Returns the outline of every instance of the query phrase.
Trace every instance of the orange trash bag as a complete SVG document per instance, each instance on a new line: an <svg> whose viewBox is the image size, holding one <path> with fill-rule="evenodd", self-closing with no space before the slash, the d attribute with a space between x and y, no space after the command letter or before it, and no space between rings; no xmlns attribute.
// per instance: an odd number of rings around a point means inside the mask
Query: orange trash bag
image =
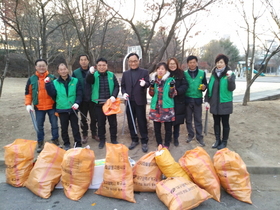
<svg viewBox="0 0 280 210"><path fill-rule="evenodd" d="M187 174L179 164L179 163L176 162L170 153L168 149L164 148L163 149L161 145L158 147L158 151L155 154L155 159L158 166L163 174L167 177L183 177L191 181L190 177Z"/></svg>
<svg viewBox="0 0 280 210"><path fill-rule="evenodd" d="M112 102L109 98L102 107L103 113L107 116L115 114L121 113L120 103L121 103L120 99L118 98L116 98L116 100L113 104Z"/></svg>
<svg viewBox="0 0 280 210"><path fill-rule="evenodd" d="M149 153L141 157L136 163L133 168L133 173L134 191L145 192L155 192L156 190L156 185L161 179L162 173L156 163L155 158L155 152L149 152Z"/></svg>
<svg viewBox="0 0 280 210"><path fill-rule="evenodd" d="M216 152L213 158L214 162L214 166L220 180L222 187L231 195L235 198L239 200L247 203L252 204L251 198L251 192L252 192L250 180L250 176L248 172L245 164L241 158L238 154L234 152L229 150L227 147Z"/></svg>
<svg viewBox="0 0 280 210"><path fill-rule="evenodd" d="M54 144L46 142L43 149L39 155L35 164L26 182L25 181L25 186L35 194L40 197L45 198L49 198L56 184L60 181L61 173L61 165L65 151Z"/></svg>
<svg viewBox="0 0 280 210"><path fill-rule="evenodd" d="M34 151L36 147L37 141L31 140L20 139L16 139L14 142L8 145L4 146L5 151L4 155L6 168L6 182L11 185L15 187L22 187L27 179L33 167L34 157Z"/></svg>
<svg viewBox="0 0 280 210"><path fill-rule="evenodd" d="M191 181L188 180L183 177L170 177L166 179L159 182L156 186L156 192L159 199L167 206L169 210L183 210L192 209L198 206L203 202L207 200L212 197L208 192L202 189L195 184Z"/></svg>
<svg viewBox="0 0 280 210"><path fill-rule="evenodd" d="M62 173L61 180L65 195L72 200L79 200L84 194L88 189L91 183L93 175L94 169L94 163L95 159L94 152L88 148L73 148L66 151L61 164Z"/></svg>
<svg viewBox="0 0 280 210"><path fill-rule="evenodd" d="M210 157L206 151L201 147L197 147L194 149L186 151L184 155L179 159L179 163L181 166L192 179L195 184L204 189L210 194L211 194L216 201L220 202L221 191L220 190L220 181L216 173L214 166Z"/></svg>
<svg viewBox="0 0 280 210"><path fill-rule="evenodd" d="M116 144L106 143L106 157L103 177L103 181L99 188L95 193L99 195L126 200L130 202L136 203L134 198L133 183L133 177L132 168L129 161L128 156L128 149L125 145L121 144Z"/></svg>

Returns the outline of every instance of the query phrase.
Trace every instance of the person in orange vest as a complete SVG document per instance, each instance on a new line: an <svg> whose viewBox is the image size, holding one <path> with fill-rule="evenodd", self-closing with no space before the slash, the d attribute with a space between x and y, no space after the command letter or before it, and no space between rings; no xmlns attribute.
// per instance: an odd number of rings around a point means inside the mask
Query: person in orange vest
<svg viewBox="0 0 280 210"><path fill-rule="evenodd" d="M45 116L48 115L51 126L52 139L51 140L54 144L59 145L59 140L57 116L55 114L55 103L51 96L49 96L45 88L44 78L49 77L52 81L56 78L51 74L49 74L47 61L43 59L37 59L35 62L35 67L36 71L35 74L30 77L27 82L25 89L25 101L26 109L28 113L35 112L36 118L37 128L38 126L37 138L38 144L37 151L39 154L42 150L44 145L44 135L45 137L44 128Z"/></svg>

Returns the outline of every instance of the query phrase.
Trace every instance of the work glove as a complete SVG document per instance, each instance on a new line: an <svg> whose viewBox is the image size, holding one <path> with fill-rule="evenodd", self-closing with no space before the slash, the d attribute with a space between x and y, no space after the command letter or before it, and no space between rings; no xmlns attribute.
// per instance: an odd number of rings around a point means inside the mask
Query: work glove
<svg viewBox="0 0 280 210"><path fill-rule="evenodd" d="M75 102L72 106L72 107L73 110L77 110L79 107L80 106L76 103Z"/></svg>
<svg viewBox="0 0 280 210"><path fill-rule="evenodd" d="M175 80L172 80L170 83L170 87L174 87L175 85Z"/></svg>
<svg viewBox="0 0 280 210"><path fill-rule="evenodd" d="M27 105L26 108L27 112L30 113L30 111L34 111L33 107L31 105Z"/></svg>
<svg viewBox="0 0 280 210"><path fill-rule="evenodd" d="M210 109L210 104L207 102L205 102L205 109L208 110Z"/></svg>
<svg viewBox="0 0 280 210"><path fill-rule="evenodd" d="M124 93L122 97L123 97L124 100L128 100L129 95L126 93Z"/></svg>
<svg viewBox="0 0 280 210"><path fill-rule="evenodd" d="M110 99L113 104L116 100L117 99L113 96L111 96Z"/></svg>
<svg viewBox="0 0 280 210"><path fill-rule="evenodd" d="M91 74L94 74L95 71L94 66L91 66L89 70Z"/></svg>
<svg viewBox="0 0 280 210"><path fill-rule="evenodd" d="M140 82L140 86L143 87L144 87L146 83L144 79L145 78L143 78L139 80Z"/></svg>
<svg viewBox="0 0 280 210"><path fill-rule="evenodd" d="M153 79L150 83L150 86L153 87L154 87L155 83L155 81Z"/></svg>
<svg viewBox="0 0 280 210"><path fill-rule="evenodd" d="M49 83L50 82L50 78L48 77L47 76L44 80L45 83Z"/></svg>
<svg viewBox="0 0 280 210"><path fill-rule="evenodd" d="M228 78L232 75L232 71L230 70L228 71L227 71L226 75Z"/></svg>

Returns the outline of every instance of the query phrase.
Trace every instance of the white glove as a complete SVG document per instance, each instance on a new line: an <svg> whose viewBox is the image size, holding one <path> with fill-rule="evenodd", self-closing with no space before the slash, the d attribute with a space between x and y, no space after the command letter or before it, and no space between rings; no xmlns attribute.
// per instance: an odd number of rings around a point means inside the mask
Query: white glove
<svg viewBox="0 0 280 210"><path fill-rule="evenodd" d="M122 97L123 97L124 100L128 100L129 95L126 93L124 93Z"/></svg>
<svg viewBox="0 0 280 210"><path fill-rule="evenodd" d="M140 82L140 86L143 87L144 87L146 83L144 79L143 78L139 80Z"/></svg>
<svg viewBox="0 0 280 210"><path fill-rule="evenodd" d="M230 69L228 72L227 70L226 76L229 77L232 75L232 71Z"/></svg>
<svg viewBox="0 0 280 210"><path fill-rule="evenodd" d="M72 106L72 109L77 110L79 107L80 106L76 103L75 102Z"/></svg>
<svg viewBox="0 0 280 210"><path fill-rule="evenodd" d="M210 104L207 102L205 102L205 106L206 110L209 110L210 108Z"/></svg>
<svg viewBox="0 0 280 210"><path fill-rule="evenodd" d="M94 66L91 66L89 69L90 73L93 74L94 74L95 71Z"/></svg>
<svg viewBox="0 0 280 210"><path fill-rule="evenodd" d="M48 77L47 76L44 80L45 83L49 83L50 82L50 78Z"/></svg>
<svg viewBox="0 0 280 210"><path fill-rule="evenodd" d="M31 105L27 105L26 108L27 112L30 113L30 111L34 111L33 107Z"/></svg>
<svg viewBox="0 0 280 210"><path fill-rule="evenodd" d="M117 99L113 96L111 96L110 99L113 104L116 100Z"/></svg>

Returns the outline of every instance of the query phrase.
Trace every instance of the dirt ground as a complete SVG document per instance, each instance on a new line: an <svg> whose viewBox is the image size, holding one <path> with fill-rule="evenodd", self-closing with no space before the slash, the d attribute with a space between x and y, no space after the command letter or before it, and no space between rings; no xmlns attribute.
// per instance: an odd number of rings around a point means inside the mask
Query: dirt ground
<svg viewBox="0 0 280 210"><path fill-rule="evenodd" d="M228 144L228 148L238 153L247 165L254 166L280 166L279 139L280 133L279 129L280 119L280 100L264 101L250 102L247 106L243 106L239 103L234 103L234 112L230 117L230 122L231 130ZM36 140L36 134L30 116L26 111L24 104L24 90L27 78L5 78L2 96L0 100L0 159L4 159L4 151L3 147L18 138ZM194 141L187 144L185 140L187 134L185 125L181 125L181 130L179 139L180 145L176 148L172 143L170 151L176 161L188 150L195 148L198 144ZM205 149L212 158L217 150L210 147L215 140L213 129L213 119L209 114L208 133L204 138L206 144ZM124 134L122 134L123 124L124 119L123 114L118 114L118 141L123 144L129 146L131 141L126 123L125 121ZM106 149L98 149L98 142L90 139L89 144L95 155L96 159L100 159L105 158L106 153ZM153 125L151 121L148 121L149 133L149 151L156 150L156 142L154 136ZM129 156L133 159L137 161L140 157L144 155L139 144L134 150L129 151ZM47 117L45 124L45 140L49 142L51 138L49 122ZM107 130L107 142L109 140L108 129ZM149 105L147 105L147 114L149 110ZM71 129L69 129L72 143ZM205 113L203 113L203 123L204 121ZM122 103L122 110L124 110L124 106ZM61 137L59 142L62 143Z"/></svg>

